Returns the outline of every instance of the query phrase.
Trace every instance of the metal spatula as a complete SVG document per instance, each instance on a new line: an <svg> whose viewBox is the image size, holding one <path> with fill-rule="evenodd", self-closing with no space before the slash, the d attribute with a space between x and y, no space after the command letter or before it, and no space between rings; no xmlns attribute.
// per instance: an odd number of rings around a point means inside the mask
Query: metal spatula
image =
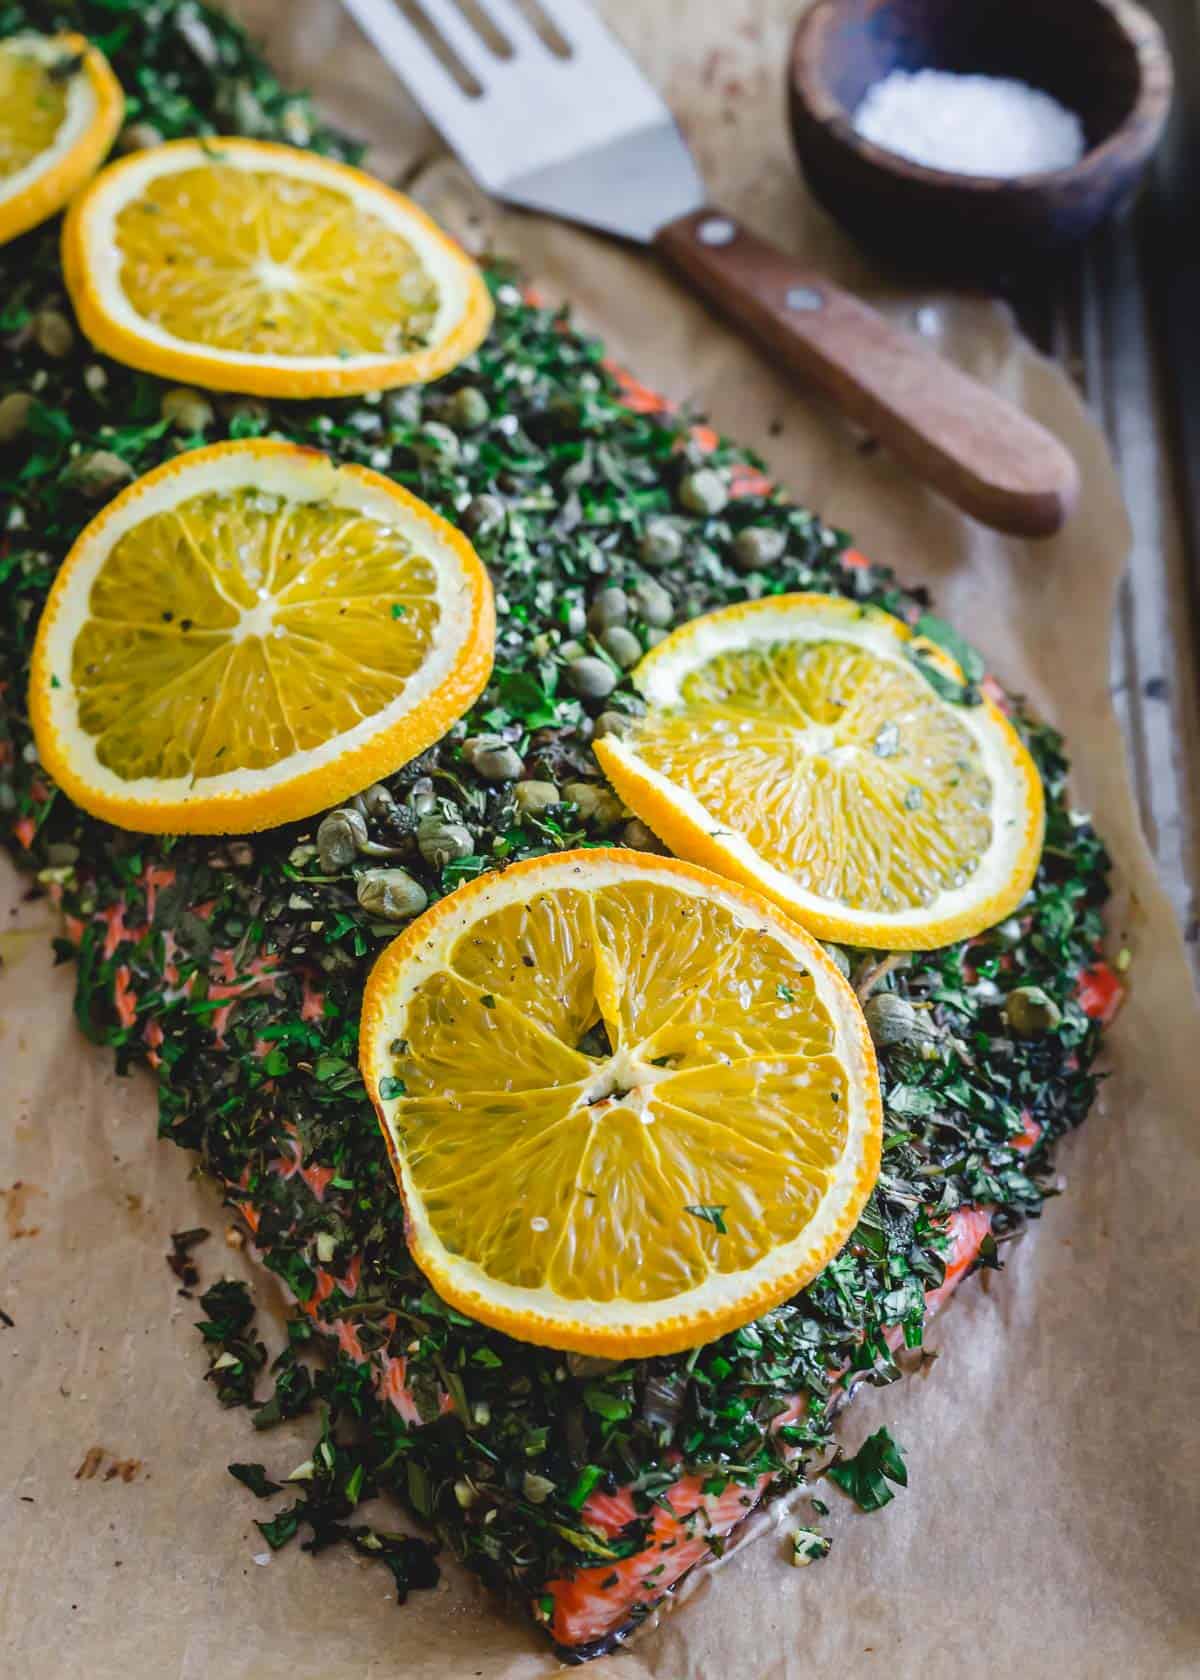
<svg viewBox="0 0 1200 1680"><path fill-rule="evenodd" d="M1074 461L1050 433L861 302L750 232L735 217L709 206L691 154L664 102L584 0L343 0L348 9L482 187L496 197L656 247L698 291L754 336L773 356L806 376L918 475L976 518L999 529L1027 536L1047 536L1059 528L1074 503L1079 481Z"/></svg>

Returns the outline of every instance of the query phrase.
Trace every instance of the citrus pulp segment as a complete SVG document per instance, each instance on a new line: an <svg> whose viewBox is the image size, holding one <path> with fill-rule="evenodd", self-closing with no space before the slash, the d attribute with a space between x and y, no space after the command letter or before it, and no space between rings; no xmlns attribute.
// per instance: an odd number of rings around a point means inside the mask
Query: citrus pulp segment
<svg viewBox="0 0 1200 1680"><path fill-rule="evenodd" d="M78 805L121 826L155 832L232 832L261 828L308 816L397 768L442 736L481 692L490 671L494 633L492 594L486 573L467 540L423 503L383 476L288 443L257 439L191 451L146 475L114 500L81 534L56 578L37 632L30 683L31 712L40 761Z"/></svg>
<svg viewBox="0 0 1200 1680"><path fill-rule="evenodd" d="M617 1357L671 1351L700 1343L753 1318L808 1283L845 1242L878 1175L881 1109L873 1047L855 996L823 948L760 896L678 860L622 850L596 849L531 859L458 889L413 923L380 957L367 983L361 1026L360 1065L380 1117L406 1208L410 1250L439 1293L460 1310L527 1341Z"/></svg>
<svg viewBox="0 0 1200 1680"><path fill-rule="evenodd" d="M29 33L0 40L0 244L17 236L58 212L100 165L111 146L123 118L123 94L104 56L80 35L45 36Z"/></svg>
<svg viewBox="0 0 1200 1680"><path fill-rule="evenodd" d="M988 699L962 705L944 695L966 687L954 661L888 613L831 596L792 594L715 611L679 629L644 658L633 677L649 708L624 737L604 736L594 748L619 797L677 853L764 891L820 937L860 946L928 949L971 935L1009 915L1027 891L1037 867L1043 832L1043 791L1036 767L1005 715Z"/></svg>
<svg viewBox="0 0 1200 1680"><path fill-rule="evenodd" d="M96 347L133 367L211 388L292 397L346 394L435 379L474 351L486 333L493 313L487 288L475 264L415 204L360 170L280 144L223 138L177 141L136 154L106 169L73 207L64 227L63 268L81 326Z"/></svg>

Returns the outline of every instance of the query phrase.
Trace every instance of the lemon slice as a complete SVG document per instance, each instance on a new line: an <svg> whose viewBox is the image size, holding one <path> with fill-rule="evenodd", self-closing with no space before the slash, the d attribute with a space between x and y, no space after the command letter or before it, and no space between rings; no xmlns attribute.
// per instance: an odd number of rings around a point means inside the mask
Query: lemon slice
<svg viewBox="0 0 1200 1680"><path fill-rule="evenodd" d="M878 1175L882 1111L873 1049L855 996L823 949L760 896L677 860L622 850L594 849L532 859L461 888L413 923L381 956L367 982L361 1026L361 1066L384 1129L405 1205L411 1252L441 1296L467 1314L530 1342L617 1357L679 1350L747 1322L809 1282L845 1242Z"/></svg>
<svg viewBox="0 0 1200 1680"><path fill-rule="evenodd" d="M6 242L55 214L102 163L120 126L124 108L123 94L104 56L81 36L22 34L0 41L0 243Z"/></svg>
<svg viewBox="0 0 1200 1680"><path fill-rule="evenodd" d="M831 596L791 594L736 606L697 619L664 640L634 671L634 682L650 705L625 739L605 736L594 749L618 794L675 852L762 890L820 937L861 946L926 950L973 934L1009 915L1028 890L1039 862L1044 822L1043 791L1036 767L1006 717L992 702L952 704L920 669L917 658L953 686L964 681L953 660L888 613Z"/></svg>
<svg viewBox="0 0 1200 1680"><path fill-rule="evenodd" d="M180 140L139 153L106 169L72 208L64 228L63 269L81 327L96 347L135 368L210 388L291 397L345 394L435 379L472 352L484 338L493 312L479 269L414 203L361 171L285 145L221 137L211 141Z"/></svg>
<svg viewBox="0 0 1200 1680"><path fill-rule="evenodd" d="M423 503L381 475L282 441L229 442L184 454L132 484L85 528L58 573L38 628L31 671L30 708L40 760L76 804L120 826L153 832L223 833L261 828L308 816L399 767L440 737L482 691L490 671L494 634L493 596L485 570L467 540Z"/></svg>

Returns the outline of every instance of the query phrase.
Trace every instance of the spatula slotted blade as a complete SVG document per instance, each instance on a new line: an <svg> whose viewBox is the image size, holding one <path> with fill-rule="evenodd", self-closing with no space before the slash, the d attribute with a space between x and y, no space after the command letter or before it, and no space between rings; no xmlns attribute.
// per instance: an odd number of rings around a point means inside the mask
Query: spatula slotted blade
<svg viewBox="0 0 1200 1680"><path fill-rule="evenodd" d="M648 242L660 226L704 203L701 178L667 106L584 0L533 0L549 28L535 29L523 0L343 0L348 10L484 190L511 202L590 225L622 237Z"/></svg>

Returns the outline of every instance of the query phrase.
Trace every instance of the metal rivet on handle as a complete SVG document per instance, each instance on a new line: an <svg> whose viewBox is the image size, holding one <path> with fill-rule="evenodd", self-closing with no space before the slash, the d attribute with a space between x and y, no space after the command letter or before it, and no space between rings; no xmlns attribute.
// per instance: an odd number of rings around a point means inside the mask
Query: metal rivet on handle
<svg viewBox="0 0 1200 1680"><path fill-rule="evenodd" d="M699 224L696 231L698 240L706 246L722 246L730 244L736 236L736 228L733 222L724 217L710 217Z"/></svg>
<svg viewBox="0 0 1200 1680"><path fill-rule="evenodd" d="M788 308L797 312L814 312L822 309L824 300L820 292L812 288L796 286L789 289L784 297Z"/></svg>

